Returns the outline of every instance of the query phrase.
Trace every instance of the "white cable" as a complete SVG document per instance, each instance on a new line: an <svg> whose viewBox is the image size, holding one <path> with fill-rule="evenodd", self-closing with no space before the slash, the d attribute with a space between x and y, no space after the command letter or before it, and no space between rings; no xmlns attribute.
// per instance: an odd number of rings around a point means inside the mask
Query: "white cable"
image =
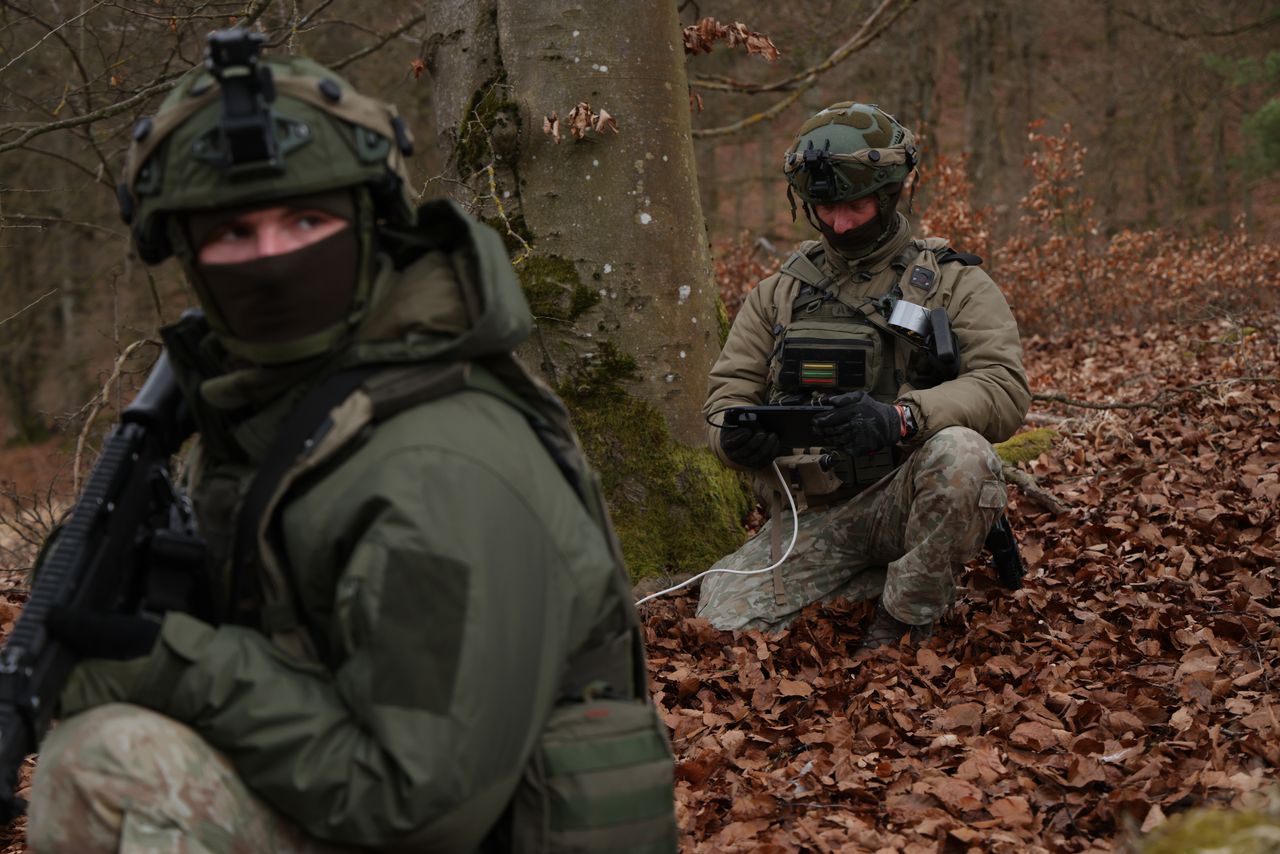
<svg viewBox="0 0 1280 854"><path fill-rule="evenodd" d="M698 574L676 585L649 595L635 602L635 606L638 607L650 600L682 588L707 575L714 573L722 573L742 575L750 575L771 572L785 562L793 549L798 537L798 514L794 499L776 461L772 465L783 492L787 496L794 522L792 535L787 548L779 560L775 563L765 568L753 570L718 569L713 568ZM770 524L775 524L780 520L774 519Z"/></svg>

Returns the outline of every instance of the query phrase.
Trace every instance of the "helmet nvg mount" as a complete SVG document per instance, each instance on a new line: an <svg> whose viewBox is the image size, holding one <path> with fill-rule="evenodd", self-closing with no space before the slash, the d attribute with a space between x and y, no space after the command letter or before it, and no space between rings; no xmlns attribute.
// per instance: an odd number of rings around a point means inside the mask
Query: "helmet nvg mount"
<svg viewBox="0 0 1280 854"><path fill-rule="evenodd" d="M154 265L176 254L202 301L209 324L228 349L254 362L285 361L315 355L335 345L365 317L373 299L374 233L381 224L394 228L411 227L417 218L405 158L412 153L412 138L394 106L360 94L334 72L305 57L260 57L265 35L241 28L211 32L203 66L187 73L164 100L155 116L141 119L134 127L124 177L117 191L122 217L131 227L134 247L142 261ZM238 339L232 332L196 268L197 247L192 245L186 222L196 212L222 211L342 190L351 191L358 245L357 280L350 309L343 321L296 342L269 345Z"/></svg>
<svg viewBox="0 0 1280 854"><path fill-rule="evenodd" d="M891 115L874 105L848 101L835 104L820 111L803 124L784 158L784 171L788 184L788 195L794 219L796 195L802 200L808 217L812 205L847 202L874 195L878 203L881 233L890 226L903 184L918 162L914 135Z"/></svg>
<svg viewBox="0 0 1280 854"><path fill-rule="evenodd" d="M116 189L122 217L132 228L135 247L143 261L154 264L187 247L174 246L173 214L258 203L347 187L368 187L378 216L399 225L411 224L414 216L405 159L412 151L412 138L394 106L363 96L333 72L311 60L295 57L259 57L265 35L240 28L210 33L203 67L191 70L168 95L155 116L141 119L134 127L124 180Z"/></svg>

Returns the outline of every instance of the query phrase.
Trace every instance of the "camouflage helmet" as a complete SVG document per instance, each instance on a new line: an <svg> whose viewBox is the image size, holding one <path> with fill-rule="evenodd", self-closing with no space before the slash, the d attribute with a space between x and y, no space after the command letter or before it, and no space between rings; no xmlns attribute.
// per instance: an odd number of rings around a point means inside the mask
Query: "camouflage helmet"
<svg viewBox="0 0 1280 854"><path fill-rule="evenodd" d="M898 192L918 161L914 135L892 116L875 105L846 101L829 106L808 119L801 127L784 158L784 168L794 215L795 195L807 205L847 202L876 193L883 214L895 206Z"/></svg>
<svg viewBox="0 0 1280 854"><path fill-rule="evenodd" d="M140 119L134 128L123 182L116 188L122 216L132 228L134 245L143 261L155 265L177 251L181 256L191 252L172 214L252 204L342 188L367 188L377 216L398 226L412 224L414 216L405 159L412 151L412 139L394 106L357 93L342 77L313 61L298 57L257 57L263 34L229 29L211 34L204 67L190 71L164 100L156 116Z"/></svg>

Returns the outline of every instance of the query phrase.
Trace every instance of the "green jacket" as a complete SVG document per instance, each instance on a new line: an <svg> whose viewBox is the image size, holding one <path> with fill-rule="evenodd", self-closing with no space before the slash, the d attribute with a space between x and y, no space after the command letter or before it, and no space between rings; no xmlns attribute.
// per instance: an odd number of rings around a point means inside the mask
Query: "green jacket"
<svg viewBox="0 0 1280 854"><path fill-rule="evenodd" d="M646 721L657 721L636 671L632 612L607 533L601 530L518 409L492 393L468 388L376 420L367 395L358 391L333 412L333 426L285 480L259 530L251 610L261 618L260 627L216 626L173 613L129 698L188 724L228 757L254 792L319 838L352 844L460 852L475 848L509 804L551 711L581 658L592 651L616 688L645 699ZM396 239L397 264L384 256L375 308L347 349L318 369L216 372L222 359L202 324L190 318L165 331L166 342L200 427L201 440L187 473L198 519L220 573L226 574L238 503L282 420L307 389L334 369L364 364L503 360L530 332L531 317L495 233L472 222L450 204L425 207L421 232ZM114 698L80 696L81 707Z"/></svg>
<svg viewBox="0 0 1280 854"><path fill-rule="evenodd" d="M937 266L926 251L945 248L945 239L913 240L906 218L899 216L900 228L893 241L853 265L831 250L823 252L819 274L831 278L831 288L847 303L885 295L898 283L905 298L926 308L945 307L960 351L962 373L956 379L927 387L911 383L907 348L895 344L902 378L895 401L911 405L919 430L913 441L917 445L945 427L964 426L975 430L994 443L1009 438L1021 424L1031 400L1016 322L999 288L981 268L952 262ZM792 323L792 307L803 283L783 270L760 282L746 297L710 375L704 414L717 425L721 418L710 416L728 407L768 403L770 369L779 330ZM903 282L916 262L931 266L935 274L927 289ZM709 445L725 463L738 468L722 454L717 426L708 426ZM800 247L801 253L814 254L820 244L808 241ZM766 490L772 487L772 473L761 487ZM802 469L816 468L816 464L801 462Z"/></svg>

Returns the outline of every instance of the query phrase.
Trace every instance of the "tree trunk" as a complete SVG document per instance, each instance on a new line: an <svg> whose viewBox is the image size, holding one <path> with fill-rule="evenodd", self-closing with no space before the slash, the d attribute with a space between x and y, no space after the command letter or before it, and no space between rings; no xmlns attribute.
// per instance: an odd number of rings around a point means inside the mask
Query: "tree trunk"
<svg viewBox="0 0 1280 854"><path fill-rule="evenodd" d="M437 22L427 44L428 64L436 84L437 129L455 177L471 189L470 206L507 237L513 261L538 325L531 344L522 354L568 402L589 454L602 473L610 503L634 574L701 568L740 542L746 502L740 479L722 470L704 445L702 407L708 370L720 347L723 327L697 188L682 41L674 4L588 4L583 0L434 0L430 19ZM616 118L619 133L589 131L581 141L569 134L569 112L581 101ZM563 140L557 145L543 130L544 116L558 114Z"/></svg>

